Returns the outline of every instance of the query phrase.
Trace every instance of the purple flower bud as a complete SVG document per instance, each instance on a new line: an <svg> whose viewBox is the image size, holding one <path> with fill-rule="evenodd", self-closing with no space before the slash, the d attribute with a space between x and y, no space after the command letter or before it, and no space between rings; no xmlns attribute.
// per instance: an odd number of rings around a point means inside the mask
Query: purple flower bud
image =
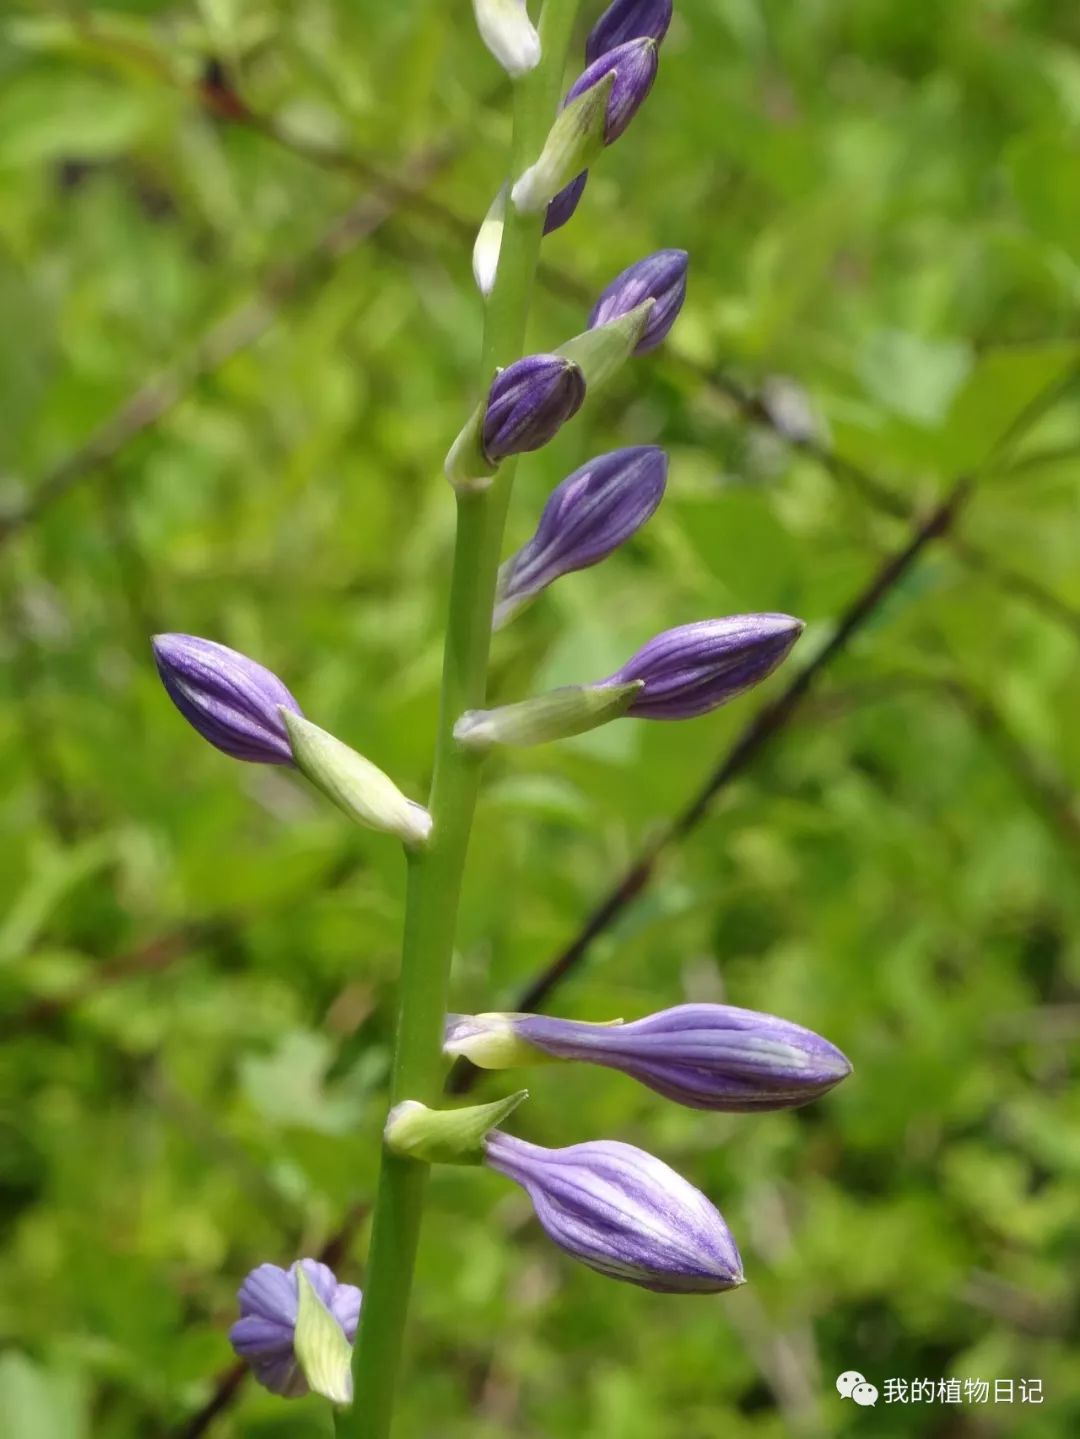
<svg viewBox="0 0 1080 1439"><path fill-rule="evenodd" d="M740 1255L724 1220L706 1196L657 1158L635 1147L612 1141L593 1141L551 1151L495 1130L486 1137L486 1164L524 1187L542 1226L553 1241L573 1257L601 1273L657 1292L706 1293L730 1289L744 1282Z"/></svg>
<svg viewBox="0 0 1080 1439"><path fill-rule="evenodd" d="M322 1304L335 1319L351 1344L355 1338L361 1303L361 1291L353 1285L338 1283L331 1269L318 1261L306 1257L285 1270L268 1262L257 1267L246 1278L237 1293L241 1317L231 1328L229 1338L236 1353L247 1361L257 1381L272 1392L289 1398L307 1394L308 1386L296 1358L293 1343L299 1304L297 1271L300 1264Z"/></svg>
<svg viewBox="0 0 1080 1439"><path fill-rule="evenodd" d="M785 658L804 628L803 622L785 614L766 613L733 616L693 623L663 632L650 641L601 685L621 685L637 680L644 683L626 713L633 717L669 720L690 718L712 711L766 678Z"/></svg>
<svg viewBox="0 0 1080 1439"><path fill-rule="evenodd" d="M190 724L209 742L228 755L246 761L273 764L292 764L293 756L279 707L302 714L294 697L272 672L244 655L216 642L184 634L165 634L154 637L153 648L158 671L170 698Z"/></svg>
<svg viewBox="0 0 1080 1439"><path fill-rule="evenodd" d="M590 64L625 42L640 38L650 38L659 44L667 33L673 14L673 0L614 0L593 27L586 44L586 60Z"/></svg>
<svg viewBox="0 0 1080 1439"><path fill-rule="evenodd" d="M515 1038L554 1058L594 1063L619 1070L673 1101L696 1109L737 1112L797 1107L821 1096L852 1072L850 1062L835 1046L806 1028L765 1013L718 1004L685 1004L624 1024L594 1024L530 1015L513 1016L511 1022Z"/></svg>
<svg viewBox="0 0 1080 1439"><path fill-rule="evenodd" d="M563 226L571 219L577 208L588 179L587 168L568 184L548 203L543 230L544 235L550 234Z"/></svg>
<svg viewBox="0 0 1080 1439"><path fill-rule="evenodd" d="M638 355L645 354L658 346L668 334L684 303L687 283L688 253L680 249L666 249L657 252L625 269L602 292L589 317L588 325L590 329L613 321L635 309L650 298L654 301L645 330L634 351Z"/></svg>
<svg viewBox="0 0 1080 1439"><path fill-rule="evenodd" d="M587 67L570 88L563 102L563 108L612 73L614 78L605 113L603 144L610 145L621 136L648 95L656 78L658 64L656 43L650 38L629 41L602 55Z"/></svg>
<svg viewBox="0 0 1080 1439"><path fill-rule="evenodd" d="M551 439L563 424L577 412L585 398L585 382L580 368L570 360L553 354L538 354L518 360L500 372L492 384L482 425L482 445L485 458L494 465L509 456L539 449Z"/></svg>
<svg viewBox="0 0 1080 1439"><path fill-rule="evenodd" d="M658 447L644 446L618 450L598 457L574 472L556 488L548 500L533 538L504 566L500 574L498 622L561 576L597 564L633 534L651 517L663 497L667 472L667 455Z"/></svg>

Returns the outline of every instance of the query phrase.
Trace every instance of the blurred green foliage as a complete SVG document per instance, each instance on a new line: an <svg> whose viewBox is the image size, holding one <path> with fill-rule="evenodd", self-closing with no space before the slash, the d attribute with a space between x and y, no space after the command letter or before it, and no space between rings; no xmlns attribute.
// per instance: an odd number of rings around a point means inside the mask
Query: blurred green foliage
<svg viewBox="0 0 1080 1439"><path fill-rule="evenodd" d="M339 214L372 198L370 180L296 150L345 152L407 179L409 158L432 143L455 151L426 194L474 224L500 178L508 135L506 95L462 0L244 0L14 3L0 22L0 512L17 515L41 481L58 480L30 523L0 535L0 1211L0 1412L13 1439L117 1439L181 1433L225 1366L234 1287L252 1264L314 1252L374 1187L404 878L394 845L357 833L288 775L235 765L196 740L159 692L146 641L158 627L204 633L258 656L285 677L307 711L422 795L429 762L453 512L438 464L474 393L481 316L462 233L436 209L401 206L331 263L309 258ZM1070 1436L1079 1432L1080 1099L1070 1061L1080 1023L1078 632L940 545L931 548L777 742L683 846L558 995L558 1011L596 1019L713 997L774 1011L819 1029L851 1055L857 1072L837 1094L803 1112L753 1118L682 1113L614 1074L543 1070L514 1126L545 1144L617 1136L657 1151L715 1197L742 1244L750 1284L717 1300L651 1296L575 1268L544 1241L521 1195L487 1173L437 1175L419 1271L400 1439L712 1439L824 1434ZM545 250L592 291L643 252L674 243L692 252L691 296L668 350L639 363L521 472L511 537L524 538L551 486L588 455L621 443L663 442L673 457L669 499L639 539L601 568L565 581L497 642L491 689L496 700L608 672L659 627L737 609L787 609L808 619L804 659L905 529L816 462L740 416L700 371L798 378L838 452L920 505L984 459L1012 416L1075 361L1080 276L1080 14L1073 0L679 0L655 92L627 137L597 164L578 217ZM694 789L759 701L678 727L629 723L493 765L473 844L455 974L458 1007L495 1008L555 954L636 848ZM1080 611L1080 403L1069 393L1024 436L1022 469L983 474L961 533ZM871 1378L1041 1378L1045 1404L853 1406L832 1385L850 1367ZM287 1406L247 1386L210 1432L263 1439L327 1432L313 1401ZM126 398L168 370L181 396L145 433L109 435L68 486L62 464ZM203 332L241 307L261 337L216 366L191 359ZM582 307L546 291L534 309L533 342L549 348L581 326ZM294 146L239 116L224 75ZM340 1273L360 1280L363 1232Z"/></svg>

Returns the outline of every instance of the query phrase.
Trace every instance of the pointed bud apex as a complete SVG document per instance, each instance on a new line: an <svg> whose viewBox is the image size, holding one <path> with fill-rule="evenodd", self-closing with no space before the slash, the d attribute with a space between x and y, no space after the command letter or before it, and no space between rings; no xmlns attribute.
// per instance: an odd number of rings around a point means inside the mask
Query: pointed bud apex
<svg viewBox="0 0 1080 1439"><path fill-rule="evenodd" d="M466 711L454 726L454 738L465 748L482 752L494 746L529 747L583 733L627 714L641 686L636 682L621 686L567 686L522 702L488 710Z"/></svg>
<svg viewBox="0 0 1080 1439"><path fill-rule="evenodd" d="M614 0L593 27L586 44L586 60L590 65L621 44L635 39L648 38L659 44L667 33L673 14L673 0Z"/></svg>
<svg viewBox="0 0 1080 1439"><path fill-rule="evenodd" d="M299 706L287 688L272 672L237 651L211 641L184 634L162 634L152 640L156 664L166 690L178 710L207 741L226 754L245 761L272 764L292 764L292 755L281 714L283 710L299 715Z"/></svg>
<svg viewBox="0 0 1080 1439"><path fill-rule="evenodd" d="M670 720L690 718L714 710L765 679L783 661L802 632L804 622L784 614L750 614L698 622L664 632L652 639L612 676L598 684L600 688L638 681L642 686L626 711L631 717Z"/></svg>
<svg viewBox="0 0 1080 1439"><path fill-rule="evenodd" d="M603 144L610 145L622 135L650 92L656 77L658 65L657 45L651 38L641 38L624 43L605 53L587 67L570 88L563 103L568 106L582 96L597 88L609 75L615 79L606 99Z"/></svg>
<svg viewBox="0 0 1080 1439"><path fill-rule="evenodd" d="M800 1106L822 1096L852 1072L850 1062L834 1045L806 1028L769 1014L724 1005L690 1004L674 1007L629 1023L597 1024L530 1014L495 1014L448 1017L445 1053L463 1055L482 1068L513 1068L541 1060L587 1062L622 1072L670 1100L695 1109L729 1112L766 1111Z"/></svg>
<svg viewBox="0 0 1080 1439"><path fill-rule="evenodd" d="M402 1101L390 1111L384 1132L385 1143L393 1153L425 1163L476 1164L482 1163L484 1141L489 1131L509 1116L528 1095L528 1091L522 1090L493 1103L450 1110L435 1110L415 1101Z"/></svg>
<svg viewBox="0 0 1080 1439"><path fill-rule="evenodd" d="M593 1141L551 1151L496 1130L486 1138L486 1165L518 1183L530 1195L538 1220L551 1239L569 1255L602 1274L662 1293L713 1293L736 1287L744 1282L740 1256L726 1223L707 1197L657 1158L633 1146L613 1141Z"/></svg>
<svg viewBox="0 0 1080 1439"><path fill-rule="evenodd" d="M361 1304L361 1291L354 1286L338 1282L329 1267L309 1257L293 1264L288 1271L271 1264L261 1264L246 1277L238 1293L241 1318L231 1328L229 1338L236 1353L248 1363L256 1380L271 1392L286 1397L302 1397L313 1385L306 1376L297 1351L297 1332L301 1303L299 1276L301 1271L320 1306L340 1331L347 1350L355 1338ZM308 1362L320 1383L327 1376L330 1386L342 1393L345 1381L340 1364L319 1365L309 1351ZM313 1346L310 1319L305 1320L304 1347L310 1351ZM324 1332L322 1346L329 1354L334 1344L328 1344Z"/></svg>
<svg viewBox="0 0 1080 1439"><path fill-rule="evenodd" d="M573 184L605 146L605 119L609 100L615 84L615 76L609 73L600 77L592 87L572 100L568 97L554 122L538 159L515 182L511 191L511 199L519 214L538 213Z"/></svg>
<svg viewBox="0 0 1080 1439"><path fill-rule="evenodd" d="M643 338L651 327L652 315L656 302L647 298L642 304L605 324L590 328L558 347L557 353L576 362L583 371L588 388L592 390L604 386L634 353L640 353Z"/></svg>
<svg viewBox="0 0 1080 1439"><path fill-rule="evenodd" d="M516 78L534 69L541 59L541 47L539 37L528 16L525 0L472 0L478 28L485 45L510 76Z"/></svg>
<svg viewBox="0 0 1080 1439"><path fill-rule="evenodd" d="M405 797L390 778L369 761L336 738L300 716L282 711L296 765L308 779L351 818L368 828L395 835L409 848L422 847L430 837L432 824L428 811Z"/></svg>
<svg viewBox="0 0 1080 1439"><path fill-rule="evenodd" d="M508 188L505 183L497 193L480 227L474 246L472 259L474 277L478 288L485 299L490 296L495 283L504 227Z"/></svg>
<svg viewBox="0 0 1080 1439"><path fill-rule="evenodd" d="M576 211L588 179L588 171L584 170L548 203L543 230L544 235L552 233L567 223Z"/></svg>
<svg viewBox="0 0 1080 1439"><path fill-rule="evenodd" d="M509 456L537 450L550 441L558 431L580 408L586 393L585 379L579 367L566 358L551 353L526 357L510 365L496 376L490 390L482 426L482 450L488 462L496 465Z"/></svg>
<svg viewBox="0 0 1080 1439"><path fill-rule="evenodd" d="M298 1309L293 1346L298 1364L310 1390L341 1406L351 1404L353 1395L351 1368L352 1348L340 1325L323 1303L302 1266L297 1273L298 1295Z"/></svg>
<svg viewBox="0 0 1080 1439"><path fill-rule="evenodd" d="M559 577L598 564L642 527L656 510L665 491L668 463L664 451L652 445L622 449L598 457L574 472L555 489L545 507L535 534L500 570L494 627L501 627L528 602Z"/></svg>
<svg viewBox="0 0 1080 1439"><path fill-rule="evenodd" d="M634 354L645 354L658 346L668 334L685 300L687 280L688 254L679 248L659 251L627 268L605 288L589 316L589 327L607 327L619 317L634 313L647 301L654 302L635 347Z"/></svg>

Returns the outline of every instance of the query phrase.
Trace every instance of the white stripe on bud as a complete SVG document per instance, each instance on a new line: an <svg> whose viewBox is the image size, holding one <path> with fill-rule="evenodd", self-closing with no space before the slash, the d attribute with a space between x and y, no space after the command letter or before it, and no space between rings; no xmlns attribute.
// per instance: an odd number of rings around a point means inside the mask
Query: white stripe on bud
<svg viewBox="0 0 1080 1439"><path fill-rule="evenodd" d="M508 187L505 183L497 193L479 229L472 254L473 273L478 288L485 299L491 294L495 283L504 226L508 192Z"/></svg>
<svg viewBox="0 0 1080 1439"><path fill-rule="evenodd" d="M431 816L424 807L407 799L389 777L368 760L330 734L302 717L281 709L296 766L309 780L350 817L366 827L395 835L411 848L423 847L430 837L432 826Z"/></svg>
<svg viewBox="0 0 1080 1439"><path fill-rule="evenodd" d="M488 49L510 76L516 78L534 69L541 59L541 46L539 36L528 16L525 0L473 0L473 6L480 35Z"/></svg>

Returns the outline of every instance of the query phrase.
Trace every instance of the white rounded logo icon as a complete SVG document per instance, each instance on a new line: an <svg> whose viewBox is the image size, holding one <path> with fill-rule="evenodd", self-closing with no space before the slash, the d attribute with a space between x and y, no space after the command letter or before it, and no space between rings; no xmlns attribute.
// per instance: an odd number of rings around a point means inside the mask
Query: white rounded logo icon
<svg viewBox="0 0 1080 1439"><path fill-rule="evenodd" d="M852 1396L853 1391L857 1385L865 1384L865 1378L859 1371L843 1371L836 1380L836 1388L841 1397L847 1398Z"/></svg>
<svg viewBox="0 0 1080 1439"><path fill-rule="evenodd" d="M851 1391L850 1396L855 1403L864 1407L875 1406L878 1398L878 1387L864 1380L855 1385Z"/></svg>

